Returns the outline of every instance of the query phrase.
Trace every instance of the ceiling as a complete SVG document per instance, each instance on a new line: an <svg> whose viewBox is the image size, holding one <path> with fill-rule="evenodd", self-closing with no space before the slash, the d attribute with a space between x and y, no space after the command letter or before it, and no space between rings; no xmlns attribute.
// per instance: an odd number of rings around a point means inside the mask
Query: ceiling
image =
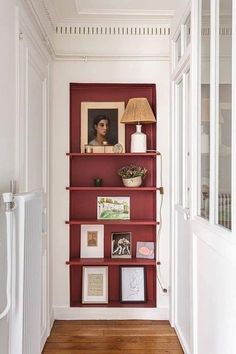
<svg viewBox="0 0 236 354"><path fill-rule="evenodd" d="M117 19L136 19L143 18L152 19L162 16L172 16L174 12L176 0L99 0L43 0L45 8L46 8L51 21L55 25L63 23L72 23L82 22L91 19L101 20L109 18L110 20Z"/></svg>

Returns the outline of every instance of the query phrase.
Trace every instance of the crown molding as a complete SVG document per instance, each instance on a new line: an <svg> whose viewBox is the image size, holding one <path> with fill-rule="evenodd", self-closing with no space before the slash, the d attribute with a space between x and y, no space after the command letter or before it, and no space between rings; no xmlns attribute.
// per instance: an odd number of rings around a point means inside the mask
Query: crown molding
<svg viewBox="0 0 236 354"><path fill-rule="evenodd" d="M57 15L47 8L47 0L19 0L27 11L28 16L36 29L42 43L50 54L51 58L58 60L76 60L87 61L91 60L95 61L114 60L139 60L169 60L168 52L170 36L170 20L166 21L162 18L155 22L149 21L127 21L125 24L124 21L104 21L102 25L93 21L76 22L56 24L55 16ZM98 38L104 41L102 47L98 45ZM136 50L140 45L142 49L136 56ZM127 40L127 45L124 47L124 40Z"/></svg>
<svg viewBox="0 0 236 354"><path fill-rule="evenodd" d="M89 25L79 26L74 24L70 26L61 24L60 26L56 26L55 31L57 35L88 35L97 36L97 35L124 36L170 36L170 28L167 24L166 26L162 25L150 26L145 25L141 26L129 25L131 26L123 25L104 26L98 25Z"/></svg>
<svg viewBox="0 0 236 354"><path fill-rule="evenodd" d="M27 18L30 19L30 26L28 21L24 15L22 18L23 22L26 26L28 22L29 29L32 24L34 29L33 32L31 27L32 34L29 32L31 36L37 37L37 42L41 41L41 44L51 57L55 55L52 40L54 30L51 25L49 21L45 17L45 11L39 4L38 0L20 0L20 5L21 3L23 9L27 15ZM34 34L34 30L37 33L37 36Z"/></svg>

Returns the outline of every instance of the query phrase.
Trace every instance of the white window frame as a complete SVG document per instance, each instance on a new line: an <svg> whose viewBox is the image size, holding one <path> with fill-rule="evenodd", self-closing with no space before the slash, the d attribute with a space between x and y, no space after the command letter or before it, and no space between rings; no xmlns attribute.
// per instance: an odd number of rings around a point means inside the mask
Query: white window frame
<svg viewBox="0 0 236 354"><path fill-rule="evenodd" d="M193 175L196 183L193 182L193 186L196 186L193 195L193 213L195 220L209 228L212 232L229 240L232 240L232 235L235 235L236 229L236 209L235 205L236 195L236 122L236 109L235 104L232 104L232 131L231 176L232 185L231 196L232 201L231 208L231 230L228 229L218 224L218 167L219 131L218 127L219 107L219 92L218 94L219 72L218 68L219 60L219 0L211 1L211 33L210 62L210 93L211 97L210 112L210 193L209 216L209 221L200 216L200 196L201 188L199 172L200 170L200 157L201 111L199 107L200 98L201 70L201 54L199 49L201 48L201 1L199 1L195 9L199 14L198 27L196 43L192 49L192 61L193 67L198 68L195 75L196 79L193 85L193 92L198 92L197 105L195 104L196 110L193 114L193 121L198 133L197 146L194 150L197 155L197 163L193 168ZM235 42L236 34L236 15L234 15L236 8L236 0L232 0L233 3L232 18L232 102L236 102L236 67L235 63L236 57L236 46ZM196 60L196 53L198 53L198 57Z"/></svg>

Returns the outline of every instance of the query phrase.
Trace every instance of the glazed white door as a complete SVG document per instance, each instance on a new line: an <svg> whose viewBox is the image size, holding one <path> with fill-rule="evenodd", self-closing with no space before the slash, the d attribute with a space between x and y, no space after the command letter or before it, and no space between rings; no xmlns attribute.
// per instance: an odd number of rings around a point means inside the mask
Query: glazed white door
<svg viewBox="0 0 236 354"><path fill-rule="evenodd" d="M173 213L174 217L173 248L173 255L175 267L173 276L175 285L174 305L174 318L175 326L186 352L190 352L191 334L191 313L190 311L191 295L190 291L191 287L191 238L190 205L191 184L190 175L191 156L190 151L190 72L189 65L187 63L181 73L173 83L173 94L175 102L174 107L174 132L173 141L174 139L173 149L174 173L175 177L173 183L175 183L174 208Z"/></svg>

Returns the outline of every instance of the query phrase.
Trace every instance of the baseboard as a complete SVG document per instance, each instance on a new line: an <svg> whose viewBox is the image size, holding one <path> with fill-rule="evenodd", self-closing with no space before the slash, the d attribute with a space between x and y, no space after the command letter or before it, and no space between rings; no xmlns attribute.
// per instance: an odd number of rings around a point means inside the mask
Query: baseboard
<svg viewBox="0 0 236 354"><path fill-rule="evenodd" d="M50 314L50 323L49 325L50 327L49 331L50 333L53 326L55 318L54 317L54 311L55 310L51 309Z"/></svg>
<svg viewBox="0 0 236 354"><path fill-rule="evenodd" d="M47 340L47 339L49 336L53 326L54 321L54 317L53 310L50 311L48 327L44 330L41 336L41 341L40 343L41 347L41 351L42 351L45 344Z"/></svg>
<svg viewBox="0 0 236 354"><path fill-rule="evenodd" d="M182 332L178 325L179 324L175 324L175 326L174 327L179 340L183 350L185 354L192 354L192 353L185 339L185 337L184 337Z"/></svg>
<svg viewBox="0 0 236 354"><path fill-rule="evenodd" d="M56 306L53 308L54 312L54 319L57 320L125 320L129 319L148 320L169 320L169 308L83 308L59 307Z"/></svg>

